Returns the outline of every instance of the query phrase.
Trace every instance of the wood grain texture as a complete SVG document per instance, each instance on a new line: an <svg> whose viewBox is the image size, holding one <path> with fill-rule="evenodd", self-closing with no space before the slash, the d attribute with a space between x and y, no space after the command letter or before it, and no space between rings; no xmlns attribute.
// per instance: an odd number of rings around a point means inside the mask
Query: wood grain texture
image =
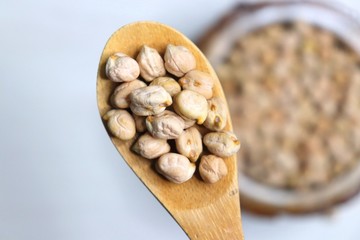
<svg viewBox="0 0 360 240"><path fill-rule="evenodd" d="M179 185L168 181L154 171L154 162L143 158L130 151L130 147L135 140L123 141L111 137L112 142L132 170L169 212L191 239L218 240L225 239L230 240L243 239L240 210L239 194L237 176L237 168L236 155L225 159L228 170L228 175L220 181L214 184L208 184L200 180L199 174L195 174L191 180ZM107 79L105 75L105 66L107 58L116 52L122 52L134 58L144 44L157 49L163 57L167 44L182 45L188 48L194 55L197 61L197 69L211 74L215 80L214 95L224 98L224 94L218 79L212 67L198 48L181 33L165 25L153 22L137 22L123 27L114 33L108 41L101 56L97 79L97 101L101 117L110 109L109 98L117 84ZM229 116L225 130L233 130Z"/></svg>

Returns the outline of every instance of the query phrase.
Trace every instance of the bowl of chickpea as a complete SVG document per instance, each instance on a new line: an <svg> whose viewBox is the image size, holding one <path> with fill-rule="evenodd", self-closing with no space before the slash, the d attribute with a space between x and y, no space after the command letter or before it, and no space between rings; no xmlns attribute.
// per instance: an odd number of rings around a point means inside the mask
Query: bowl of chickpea
<svg viewBox="0 0 360 240"><path fill-rule="evenodd" d="M204 35L199 44L201 48L216 70L226 95L235 132L240 138L242 147L238 154L239 176L239 184L242 207L261 214L292 213L309 213L329 210L340 203L350 199L360 191L360 44L358 40L360 36L360 23L353 12L335 3L327 3L315 1L277 1L268 2L245 3L237 6Z"/></svg>

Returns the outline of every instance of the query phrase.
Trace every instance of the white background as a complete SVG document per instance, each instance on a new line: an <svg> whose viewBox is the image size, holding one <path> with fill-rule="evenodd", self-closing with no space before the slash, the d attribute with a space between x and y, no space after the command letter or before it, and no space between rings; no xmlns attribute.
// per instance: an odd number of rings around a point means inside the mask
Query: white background
<svg viewBox="0 0 360 240"><path fill-rule="evenodd" d="M163 208L140 182L120 157L108 138L98 115L95 90L98 61L105 43L110 35L122 25L139 20L156 20L174 27L195 40L213 23L237 2L233 0L209 1L167 1L113 0L97 1L93 0L33 1L20 1L0 0L0 175L0 240L127 240L134 239L179 240L188 238ZM258 217L243 212L243 223L246 239L252 240L265 239L287 240L308 239L334 239L355 240L360 239L360 196L336 210L332 216L321 215L300 217L283 216L271 219ZM360 11L360 4L353 1L342 1Z"/></svg>

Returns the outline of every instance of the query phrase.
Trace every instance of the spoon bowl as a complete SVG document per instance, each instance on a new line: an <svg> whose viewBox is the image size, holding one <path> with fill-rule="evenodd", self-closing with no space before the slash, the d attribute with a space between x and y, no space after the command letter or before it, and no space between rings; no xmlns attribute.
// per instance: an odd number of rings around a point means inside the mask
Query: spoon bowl
<svg viewBox="0 0 360 240"><path fill-rule="evenodd" d="M135 139L123 141L109 135L114 145L131 169L173 217L191 239L243 239L240 210L236 155L224 159L228 169L228 174L216 184L208 184L202 181L196 173L189 181L181 184L173 184L154 171L154 161L143 158L129 150ZM215 72L202 52L184 35L172 28L162 24L153 22L137 22L125 26L116 31L110 38L106 44L100 59L97 80L97 98L98 108L101 116L111 109L109 99L113 91L118 84L111 81L105 76L105 67L107 59L116 52L122 52L135 59L144 44L156 49L163 57L167 44L180 45L187 47L195 57L197 65L196 69L209 73L214 78L214 95L225 99L223 91ZM228 109L227 111L228 119L225 130L233 131Z"/></svg>

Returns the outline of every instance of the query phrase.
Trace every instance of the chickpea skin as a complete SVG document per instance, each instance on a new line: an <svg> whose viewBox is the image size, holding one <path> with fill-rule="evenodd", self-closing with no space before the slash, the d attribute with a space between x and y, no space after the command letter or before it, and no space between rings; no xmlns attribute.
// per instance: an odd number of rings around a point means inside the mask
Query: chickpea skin
<svg viewBox="0 0 360 240"><path fill-rule="evenodd" d="M196 162L203 150L202 139L201 133L199 131L196 127L191 127L187 129L175 140L176 146L177 151L181 154L187 157L192 162Z"/></svg>
<svg viewBox="0 0 360 240"><path fill-rule="evenodd" d="M141 50L137 57L137 61L139 65L140 69L140 74L142 78L149 82L153 80L158 77L165 76L166 73L163 60L159 53L158 53L156 49L144 45Z"/></svg>
<svg viewBox="0 0 360 240"><path fill-rule="evenodd" d="M227 110L226 104L221 98L217 97L216 97L209 100L208 101L208 107L209 109L207 117L203 125L210 130L215 131L220 131L225 128L227 120L227 115L226 108Z"/></svg>
<svg viewBox="0 0 360 240"><path fill-rule="evenodd" d="M195 164L191 163L185 156L175 153L166 153L159 158L156 164L156 170L162 175L170 181L179 184L185 182L190 179L193 175L196 169Z"/></svg>
<svg viewBox="0 0 360 240"><path fill-rule="evenodd" d="M149 159L154 159L159 157L164 154L169 152L170 150L170 146L165 139L154 138L153 136L147 132L148 133L145 133L141 136L138 139L132 147L132 150L143 157Z"/></svg>
<svg viewBox="0 0 360 240"><path fill-rule="evenodd" d="M163 87L159 86L146 86L148 87L139 88L132 91L130 95L130 107L133 113L140 116L146 116L158 114L164 111L166 107L172 105L172 99L170 95Z"/></svg>
<svg viewBox="0 0 360 240"><path fill-rule="evenodd" d="M146 125L147 129L151 134L153 136L158 138L167 139L175 139L179 137L183 132L183 130L185 126L184 120L179 116L175 113L168 110L165 110L165 111L157 115L153 116L148 116L146 119Z"/></svg>
<svg viewBox="0 0 360 240"><path fill-rule="evenodd" d="M199 172L201 177L205 182L210 183L214 183L218 181L227 175L228 170L226 165L223 159L214 155L205 155L201 157L199 168Z"/></svg>
<svg viewBox="0 0 360 240"><path fill-rule="evenodd" d="M136 133L135 122L132 116L125 110L109 110L103 117L104 120L107 121L107 126L112 135L121 140L127 140L132 139L135 135Z"/></svg>
<svg viewBox="0 0 360 240"><path fill-rule="evenodd" d="M138 63L133 59L125 54L121 53L116 53L108 58L105 69L107 77L111 80L115 82L127 82L135 80L139 75L140 71Z"/></svg>
<svg viewBox="0 0 360 240"><path fill-rule="evenodd" d="M146 85L143 81L137 80L132 81L123 83L117 87L111 97L111 102L114 107L121 108L128 108L130 104L130 101L129 96L132 91L139 88L147 86Z"/></svg>
<svg viewBox="0 0 360 240"><path fill-rule="evenodd" d="M186 73L184 77L182 77L179 81L180 86L184 89L191 90L199 93L205 97L206 99L210 99L213 95L213 88L214 82L210 74L197 70L193 70L187 73Z"/></svg>
<svg viewBox="0 0 360 240"><path fill-rule="evenodd" d="M205 97L198 93L190 90L183 90L178 94L174 96L174 106L173 104L174 109L179 115L191 120L196 120L198 124L202 124L205 120L207 116L208 112L208 104L205 98Z"/></svg>
<svg viewBox="0 0 360 240"><path fill-rule="evenodd" d="M195 58L191 52L185 47L183 46L175 46L171 44L168 44L166 50L164 57L166 70L172 74L178 77L181 77L188 72L196 68L196 62Z"/></svg>
<svg viewBox="0 0 360 240"><path fill-rule="evenodd" d="M210 152L217 156L222 157L229 157L239 151L240 147L240 142L234 134L230 132L213 132L206 134L203 139L203 142Z"/></svg>
<svg viewBox="0 0 360 240"><path fill-rule="evenodd" d="M155 79L150 83L150 86L156 85L161 86L172 96L176 95L177 94L181 91L181 88L178 82L172 78L170 77L159 77Z"/></svg>

